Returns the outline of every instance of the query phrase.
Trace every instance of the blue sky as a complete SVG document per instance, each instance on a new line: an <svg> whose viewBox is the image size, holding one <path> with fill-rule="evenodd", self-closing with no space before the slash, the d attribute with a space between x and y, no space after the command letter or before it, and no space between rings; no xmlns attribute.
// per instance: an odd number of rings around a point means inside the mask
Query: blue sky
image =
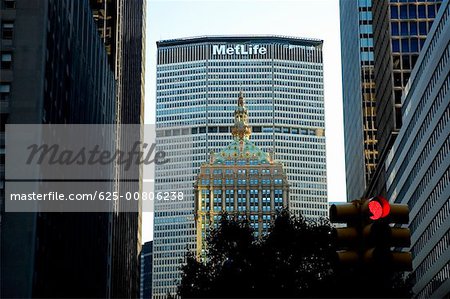
<svg viewBox="0 0 450 299"><path fill-rule="evenodd" d="M224 35L269 34L322 39L324 43L324 72L327 154L328 200L333 202L346 200L343 134L343 127L340 52L339 7L339 0L295 0L285 1L245 0L223 1L218 0L196 1L147 0L147 7L145 99L145 124L155 124L156 80L156 41L184 37L208 35ZM143 242L152 239L153 213L143 213Z"/></svg>

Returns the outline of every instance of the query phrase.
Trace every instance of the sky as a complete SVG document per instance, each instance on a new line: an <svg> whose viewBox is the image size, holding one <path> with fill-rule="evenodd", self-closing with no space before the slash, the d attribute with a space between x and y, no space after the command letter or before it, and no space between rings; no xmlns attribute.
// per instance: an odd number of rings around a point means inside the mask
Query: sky
<svg viewBox="0 0 450 299"><path fill-rule="evenodd" d="M339 8L339 0L230 0L226 1L216 0L201 1L185 0L181 1L161 0L147 0L146 23L145 108L145 124L155 124L156 92L156 41L177 38L208 35L239 35L268 34L319 39L323 40L325 105L327 163L328 202L346 201L343 126L341 70ZM153 213L145 212L143 216L143 226L142 237L144 242L153 239Z"/></svg>

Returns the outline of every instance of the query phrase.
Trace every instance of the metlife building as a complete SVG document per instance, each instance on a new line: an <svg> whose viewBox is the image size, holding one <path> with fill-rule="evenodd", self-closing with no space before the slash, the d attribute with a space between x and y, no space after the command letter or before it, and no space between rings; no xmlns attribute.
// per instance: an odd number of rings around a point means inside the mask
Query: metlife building
<svg viewBox="0 0 450 299"><path fill-rule="evenodd" d="M274 36L210 36L158 41L157 69L156 140L158 150L166 151L171 162L155 168L155 191L183 192L184 200L175 202L155 201L153 291L153 298L162 298L176 291L176 281L180 279L180 262L188 249L195 251L196 237L194 214L194 183L202 163L206 162L211 151L218 152L231 142L230 129L233 125L236 102L239 92L243 91L248 109L253 142L266 152L272 152L275 160L282 162L286 171L290 190L289 209L311 219L327 216L327 194L322 44L321 40Z"/></svg>

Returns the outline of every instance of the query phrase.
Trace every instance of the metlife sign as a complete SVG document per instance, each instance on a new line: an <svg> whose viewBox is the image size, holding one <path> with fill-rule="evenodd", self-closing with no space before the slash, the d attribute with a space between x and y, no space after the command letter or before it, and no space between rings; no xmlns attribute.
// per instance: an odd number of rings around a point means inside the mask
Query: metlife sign
<svg viewBox="0 0 450 299"><path fill-rule="evenodd" d="M267 51L266 47L258 45L250 45L238 44L233 46L219 45L213 45L212 48L212 56L219 55L255 55L257 54L264 55L268 52Z"/></svg>

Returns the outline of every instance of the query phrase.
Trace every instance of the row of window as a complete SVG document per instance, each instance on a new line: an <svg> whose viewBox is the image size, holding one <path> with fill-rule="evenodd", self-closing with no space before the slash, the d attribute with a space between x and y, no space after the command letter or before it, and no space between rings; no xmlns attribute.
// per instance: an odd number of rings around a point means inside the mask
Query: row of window
<svg viewBox="0 0 450 299"><path fill-rule="evenodd" d="M430 240L436 233L440 229L442 224L446 223L448 216L449 218L450 206L450 201L447 200L437 213L434 215L433 219L423 232L422 234L415 243L412 247L411 250L414 259L418 256L418 255L426 245L429 245ZM414 233L412 229L410 230Z"/></svg>
<svg viewBox="0 0 450 299"><path fill-rule="evenodd" d="M404 4L396 5L390 4L390 11L391 19L414 19L418 18L421 19L426 18L431 19L435 18L437 12L440 6L440 3L436 4Z"/></svg>
<svg viewBox="0 0 450 299"><path fill-rule="evenodd" d="M322 62L322 56L320 51L315 51L307 53L303 51L296 51L300 48L289 49L285 48L279 51L277 48L265 55L259 54L254 55L234 54L230 55L226 54L211 58L211 60L217 59L222 60L228 59L233 60L251 60L272 59L302 61L313 63ZM206 59L206 52L202 52L192 51L185 46L184 47L180 47L165 49L159 49L158 54L158 64L162 65L178 63L189 63L195 61L201 61Z"/></svg>
<svg viewBox="0 0 450 299"><path fill-rule="evenodd" d="M425 38L405 38L399 39L393 38L392 41L392 51L395 53L418 53L423 46L425 42ZM401 44L401 49L400 47Z"/></svg>
<svg viewBox="0 0 450 299"><path fill-rule="evenodd" d="M407 191L411 186L412 182L416 179L419 172L424 171L422 167L425 163L428 157L428 154L432 151L432 147L435 147L437 142L439 139L440 132L444 129L448 119L447 117L447 121L439 127L440 122L434 132L438 132L432 135L429 140L430 142L429 148L424 148L423 153L428 149L425 155L421 155L421 159L418 159L409 173L408 171L408 175L402 186L398 195L398 198L402 199ZM421 184L423 183L425 187L427 183L433 175L434 175L436 171L446 159L450 151L450 145L448 138L445 143L441 147L434 157L433 161L430 164L424 176L420 182ZM447 114L450 114L450 108L447 109ZM411 163L411 160L408 161ZM395 187L398 188L398 186Z"/></svg>
<svg viewBox="0 0 450 299"><path fill-rule="evenodd" d="M14 21L3 21L1 24L1 40L13 40L14 25ZM11 87L11 82L0 82L0 101L8 101L10 97ZM1 69L12 69L12 52L1 52ZM14 8L15 6L15 1L13 1L6 3L3 0L3 6Z"/></svg>
<svg viewBox="0 0 450 299"><path fill-rule="evenodd" d="M428 215L428 213L431 209L436 203L439 200L442 193L445 189L449 181L445 181L445 176L443 176L438 182L435 186L430 194L427 198L422 205L414 218L411 222L410 227L411 231L414 233L415 231L421 223L424 218Z"/></svg>
<svg viewBox="0 0 450 299"><path fill-rule="evenodd" d="M211 181L212 185L221 186L223 182L227 185L234 185L235 180L233 179L224 179L226 180L218 179L211 180L207 179L202 179L201 181L201 185L204 186L210 185ZM261 185L272 185L272 180L268 179L260 179L262 180L254 179L248 179L250 180L244 179L238 179L236 181L238 185L246 185L248 180L250 185L258 185L260 181ZM282 179L274 179L273 184L277 185L278 184L282 184ZM206 190L201 190L204 191Z"/></svg>
<svg viewBox="0 0 450 299"><path fill-rule="evenodd" d="M430 298L433 296L431 296L443 283L447 282L450 278L450 261L445 264L445 265L431 280L417 295L416 297L419 298Z"/></svg>
<svg viewBox="0 0 450 299"><path fill-rule="evenodd" d="M422 56L424 57L416 74L416 78L421 78L424 70L428 64L431 58L431 54L434 49L439 41L441 40L440 37L444 29L447 24L448 19L450 16L450 7L447 5L444 12L442 16L439 20L439 23L433 35L429 34L428 38L431 42ZM417 85L417 80L414 80L413 84L411 85L410 90L415 90L415 86Z"/></svg>
<svg viewBox="0 0 450 299"><path fill-rule="evenodd" d="M270 93L252 92L247 96L247 100L255 100L270 101L272 100L283 101L283 99L289 99L289 101L285 101L287 105L291 105L295 102L300 101L308 102L312 104L316 104L319 106L323 106L324 101L323 96L314 95L306 94L300 90L295 93L290 94L282 93ZM157 103L177 102L190 101L198 99L206 101L206 93L193 93L188 95L181 95L163 96L157 97ZM237 98L235 97L240 88L239 86L235 86L236 92L231 93L224 92L213 94L208 94L208 101L212 98L220 98L224 100L224 101Z"/></svg>
<svg viewBox="0 0 450 299"><path fill-rule="evenodd" d="M412 152L415 151L432 121L437 111L445 99L450 88L450 77L447 77L445 81L444 81L424 119L420 124L420 128L415 137L413 142L408 151L407 155L411 155ZM438 68L433 75L422 96L406 129L398 148L403 150L405 143L409 140L413 130L416 126L420 116L426 111L425 108L428 103L434 87L439 77ZM448 106L446 112L439 122L441 129L447 122L449 117ZM390 162L388 169L388 173L391 173L395 164L397 163L398 155ZM402 163L405 164L407 160L406 158ZM404 169L403 164L400 169ZM400 150L395 152L400 153ZM394 181L395 185L396 181Z"/></svg>
<svg viewBox="0 0 450 299"><path fill-rule="evenodd" d="M436 117L436 113L444 99L443 94L439 93L438 96L431 106L414 139L406 154L406 159L403 159L398 171L394 173L392 168L397 161L398 154L393 160L389 166L388 170L391 174L388 180L389 186L388 190L391 191L392 188L396 188L401 175L407 167L408 163L414 154L417 148L425 136L425 133L430 125L432 120ZM445 128L450 118L450 107L447 107L432 133L429 137L428 141L422 150L421 159L418 159L413 169L413 172L410 172L408 176L408 180L411 180L425 162L428 155L431 152L432 148ZM410 186L404 185L398 196L400 201L406 188ZM403 146L407 139L403 138L398 148L403 150ZM408 131L413 128L412 121L409 125L405 135L410 135ZM419 109L414 113L421 112ZM446 81L450 82L450 78ZM391 178L395 175L394 179ZM416 116L415 114L413 120Z"/></svg>
<svg viewBox="0 0 450 299"><path fill-rule="evenodd" d="M228 175L234 174L234 169L225 169L225 171L224 172L222 168L220 168L213 169L213 174L216 175L220 175L224 173ZM259 170L257 169L248 169L248 173L251 175L257 175L259 174ZM237 172L238 175L244 175L247 173L247 169L238 169ZM261 169L261 174L266 175L267 175L271 173L270 169ZM209 168L205 168L203 172L205 174L209 174L211 173ZM273 173L276 174L278 173L278 169L273 169Z"/></svg>

